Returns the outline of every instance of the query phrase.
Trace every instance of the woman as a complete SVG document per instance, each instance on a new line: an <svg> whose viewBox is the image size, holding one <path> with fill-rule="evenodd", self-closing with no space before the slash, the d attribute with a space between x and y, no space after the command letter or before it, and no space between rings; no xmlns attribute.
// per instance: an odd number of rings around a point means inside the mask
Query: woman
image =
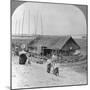
<svg viewBox="0 0 90 90"><path fill-rule="evenodd" d="M27 58L26 54L20 54L19 57L19 64L23 64L22 65L26 63Z"/></svg>
<svg viewBox="0 0 90 90"><path fill-rule="evenodd" d="M53 71L52 71L54 75L59 76L59 69L58 56L54 54L52 56L52 61Z"/></svg>
<svg viewBox="0 0 90 90"><path fill-rule="evenodd" d="M23 49L20 53L19 51L19 64L23 64L22 65L26 63L27 59L26 53Z"/></svg>
<svg viewBox="0 0 90 90"><path fill-rule="evenodd" d="M52 65L51 63L51 59L48 59L47 62L47 72L50 73Z"/></svg>

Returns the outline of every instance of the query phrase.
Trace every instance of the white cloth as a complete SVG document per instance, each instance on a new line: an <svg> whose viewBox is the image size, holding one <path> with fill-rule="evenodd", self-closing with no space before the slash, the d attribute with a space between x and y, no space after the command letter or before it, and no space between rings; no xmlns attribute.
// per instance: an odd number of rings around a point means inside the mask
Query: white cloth
<svg viewBox="0 0 90 90"><path fill-rule="evenodd" d="M52 55L52 61L53 61L57 60L57 56L56 55Z"/></svg>
<svg viewBox="0 0 90 90"><path fill-rule="evenodd" d="M77 55L81 53L80 50L76 50L74 54L75 55Z"/></svg>
<svg viewBox="0 0 90 90"><path fill-rule="evenodd" d="M51 63L51 59L48 59L47 62L47 64Z"/></svg>
<svg viewBox="0 0 90 90"><path fill-rule="evenodd" d="M28 53L23 50L19 52L19 55Z"/></svg>
<svg viewBox="0 0 90 90"><path fill-rule="evenodd" d="M58 67L59 69L60 64L59 63L55 63L54 68Z"/></svg>

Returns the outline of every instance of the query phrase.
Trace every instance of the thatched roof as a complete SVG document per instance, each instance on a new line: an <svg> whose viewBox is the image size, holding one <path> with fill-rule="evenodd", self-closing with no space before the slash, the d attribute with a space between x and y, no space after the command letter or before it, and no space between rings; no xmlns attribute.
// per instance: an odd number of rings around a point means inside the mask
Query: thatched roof
<svg viewBox="0 0 90 90"><path fill-rule="evenodd" d="M49 48L54 49L61 49L65 44L71 37L69 36L61 36L60 35L59 40L55 43L56 44Z"/></svg>
<svg viewBox="0 0 90 90"><path fill-rule="evenodd" d="M36 47L40 46L44 46L52 49L53 48L59 48L60 49L70 37L71 36L54 36L44 35L40 35L35 38L37 39L35 39L29 43L29 46L36 46Z"/></svg>

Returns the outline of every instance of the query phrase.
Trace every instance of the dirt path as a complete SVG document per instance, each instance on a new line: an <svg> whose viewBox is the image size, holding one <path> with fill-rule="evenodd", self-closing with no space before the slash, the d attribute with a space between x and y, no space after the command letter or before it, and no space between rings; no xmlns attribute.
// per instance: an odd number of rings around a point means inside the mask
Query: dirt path
<svg viewBox="0 0 90 90"><path fill-rule="evenodd" d="M40 64L42 65L33 63L32 64L31 66L27 64L25 65L19 65L18 62L18 57L13 57L12 60L13 60L12 65L12 86L13 90L15 88L25 88L40 87L55 86L71 85L84 84L88 83L87 82L87 78L85 74L82 74L78 73L67 67L62 67L61 65L60 70L60 75L61 76L57 77L52 74L48 74L46 71L46 64Z"/></svg>

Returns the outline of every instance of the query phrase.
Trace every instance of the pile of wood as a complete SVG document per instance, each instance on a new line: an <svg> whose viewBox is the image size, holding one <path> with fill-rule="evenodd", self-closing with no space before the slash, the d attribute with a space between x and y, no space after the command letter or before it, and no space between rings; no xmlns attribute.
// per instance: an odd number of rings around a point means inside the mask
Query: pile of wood
<svg viewBox="0 0 90 90"><path fill-rule="evenodd" d="M59 63L71 63L81 61L87 60L87 56L85 55L82 55L78 56L63 56L62 59L59 59Z"/></svg>

